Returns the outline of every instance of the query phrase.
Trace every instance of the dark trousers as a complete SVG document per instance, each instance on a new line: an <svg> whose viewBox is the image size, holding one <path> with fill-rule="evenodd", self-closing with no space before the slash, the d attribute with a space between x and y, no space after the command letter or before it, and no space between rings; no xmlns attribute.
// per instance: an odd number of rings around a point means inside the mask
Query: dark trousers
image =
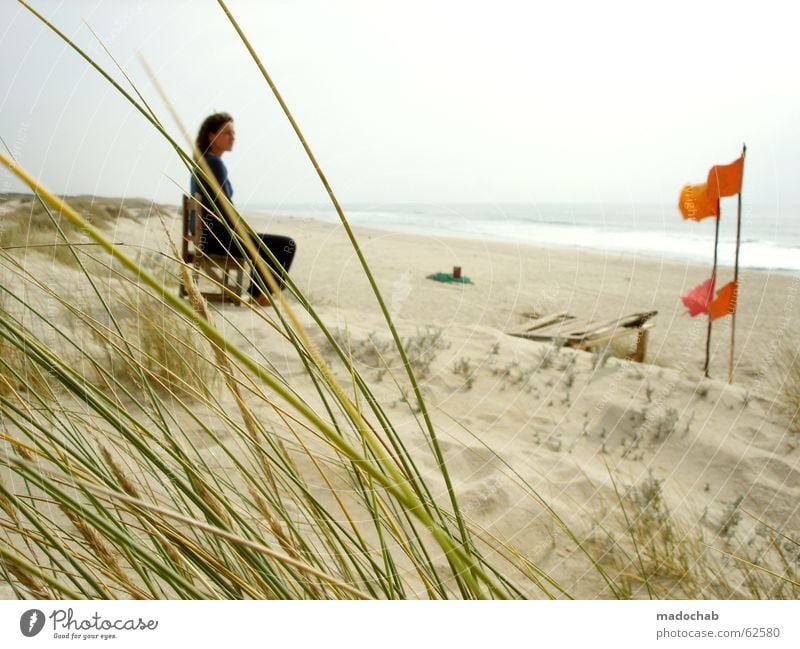
<svg viewBox="0 0 800 649"><path fill-rule="evenodd" d="M274 256L278 262L277 266L259 246L260 253L265 264L271 271L279 288L283 288L296 251L296 243L292 238L284 236L259 233L258 236L263 244ZM253 297L257 297L261 294L261 290L254 277L250 284L249 292ZM268 282L264 280L265 287L269 289Z"/></svg>
<svg viewBox="0 0 800 649"><path fill-rule="evenodd" d="M256 245L265 264L272 274L279 288L283 288L296 251L296 243L292 238L284 236L259 233L258 235L263 245L273 254L277 261L277 265L271 260L262 246ZM230 254L240 259L240 254L233 254L239 252L231 241L229 233L225 233L226 242L222 237L215 237L212 230L203 247L204 251L210 254ZM258 297L262 292L257 281L253 276L249 289L250 296ZM269 284L264 280L265 287L269 290ZM224 243L228 243L227 247Z"/></svg>

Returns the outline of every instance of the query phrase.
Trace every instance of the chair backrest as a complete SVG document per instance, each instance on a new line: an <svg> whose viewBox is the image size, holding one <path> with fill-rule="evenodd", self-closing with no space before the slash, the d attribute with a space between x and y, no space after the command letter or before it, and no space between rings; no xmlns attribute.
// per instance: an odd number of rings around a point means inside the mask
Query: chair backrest
<svg viewBox="0 0 800 649"><path fill-rule="evenodd" d="M190 263L194 261L196 255L202 251L202 246L204 225L202 200L200 194L196 194L193 196L183 195L182 214L183 218L182 233L182 256L183 260Z"/></svg>
<svg viewBox="0 0 800 649"><path fill-rule="evenodd" d="M204 215L207 211L203 204L201 195L197 193L192 196L183 195L182 206L182 247L181 251L183 262L195 266L195 272L201 271L211 279L215 289L202 291L202 295L209 300L223 302L232 301L238 305L242 304L241 296L244 289L244 269L240 260L227 254L217 255L204 253L203 249L205 222ZM182 297L188 294L182 282L180 289Z"/></svg>

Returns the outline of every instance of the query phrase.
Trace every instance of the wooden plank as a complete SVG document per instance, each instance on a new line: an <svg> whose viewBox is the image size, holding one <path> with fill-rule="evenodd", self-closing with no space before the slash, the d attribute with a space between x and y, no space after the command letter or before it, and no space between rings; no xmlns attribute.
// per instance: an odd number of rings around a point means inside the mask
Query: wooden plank
<svg viewBox="0 0 800 649"><path fill-rule="evenodd" d="M642 313L636 313L600 323L596 323L588 327L584 330L575 330L572 335L582 335L586 336L599 334L619 328L638 328L657 314L657 311Z"/></svg>
<svg viewBox="0 0 800 649"><path fill-rule="evenodd" d="M562 337L566 335L574 335L576 331L579 331L590 324L588 321L575 319L565 322L552 324L537 330L535 333L545 335L548 337Z"/></svg>
<svg viewBox="0 0 800 649"><path fill-rule="evenodd" d="M602 344L608 343L614 340L646 331L654 327L654 323L647 323L641 327L627 327L618 329L610 333L595 337L585 338L578 341L576 348L583 349L587 349L598 346Z"/></svg>
<svg viewBox="0 0 800 649"><path fill-rule="evenodd" d="M584 322L573 318L567 321L554 322L531 331L527 330L521 330L509 333L532 340L548 341L558 339L563 339L570 334L564 332L570 332L575 328L576 322L579 328Z"/></svg>
<svg viewBox="0 0 800 649"><path fill-rule="evenodd" d="M570 315L565 311L534 319L524 324L528 330L532 330L547 326L553 323L569 320L575 317Z"/></svg>
<svg viewBox="0 0 800 649"><path fill-rule="evenodd" d="M579 320L563 312L540 318L507 332L510 335L538 341L559 341L568 346L579 349L589 349L631 335L638 335L636 350L631 358L640 362L645 356L648 330L655 325L650 320L657 314L657 310L630 314L622 317L597 323L586 320Z"/></svg>
<svg viewBox="0 0 800 649"><path fill-rule="evenodd" d="M563 316L567 316L569 315L567 311L556 312L552 314L546 315L540 315L534 312L526 312L524 311L519 313L520 316L527 318L532 322L543 321L551 320L551 319Z"/></svg>
<svg viewBox="0 0 800 649"><path fill-rule="evenodd" d="M575 318L566 312L560 312L526 322L506 332L512 335L516 335L519 333L534 331L551 324L561 322L567 319Z"/></svg>
<svg viewBox="0 0 800 649"><path fill-rule="evenodd" d="M619 335L604 339L587 340L575 347L576 349L589 350L594 347L609 343L614 340L630 335L637 335L636 346L632 354L628 357L631 361L638 362L642 362L646 354L648 334L653 325L647 324L640 328L627 328L621 331Z"/></svg>
<svg viewBox="0 0 800 649"><path fill-rule="evenodd" d="M580 339L588 337L592 335L599 334L619 328L617 320L600 323L595 323L589 320L576 320L545 327L535 333L545 334L549 337L556 337L572 339Z"/></svg>
<svg viewBox="0 0 800 649"><path fill-rule="evenodd" d="M621 329L632 330L636 328L618 326L618 321L612 321L600 324L593 323L585 320L575 320L566 322L554 323L533 331L524 330L518 333L526 333L524 337L536 340L550 340L558 338L567 341L578 341L614 332Z"/></svg>

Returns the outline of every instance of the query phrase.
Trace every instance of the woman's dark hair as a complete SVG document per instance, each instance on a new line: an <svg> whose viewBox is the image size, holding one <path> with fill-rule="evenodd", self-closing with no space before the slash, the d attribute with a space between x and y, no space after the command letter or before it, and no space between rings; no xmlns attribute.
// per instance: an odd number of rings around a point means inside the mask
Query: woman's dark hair
<svg viewBox="0 0 800 649"><path fill-rule="evenodd" d="M233 121L233 117L229 114L224 112L220 112L211 115L206 118L200 127L196 140L196 146L201 155L205 155L210 145L209 138L209 134L218 132L226 123Z"/></svg>

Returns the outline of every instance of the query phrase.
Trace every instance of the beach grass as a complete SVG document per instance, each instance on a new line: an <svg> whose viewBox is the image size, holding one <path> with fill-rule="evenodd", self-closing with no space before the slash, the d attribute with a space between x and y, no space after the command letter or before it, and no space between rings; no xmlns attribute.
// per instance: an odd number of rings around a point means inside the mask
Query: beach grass
<svg viewBox="0 0 800 649"><path fill-rule="evenodd" d="M2 162L25 181L45 205L109 254L109 282L124 293L138 336L132 337L114 302L83 264L78 264L103 309L103 322L66 296L51 295L75 318L66 326L9 291L35 317L36 327L8 320L3 337L65 394L55 401L50 394L14 393L3 400L3 412L11 424L2 463L25 489L3 487L4 501L17 518L6 526L8 543L3 553L3 571L20 596L34 594L143 597L403 597L411 595L480 597L517 595L472 543L458 511L444 510L435 500L389 420L342 349L337 350L362 394L363 402L353 402L342 389L283 299L277 319L289 344L295 347L318 393L322 415L301 398L276 370L256 363L215 329L209 312L185 268L182 275L192 298L190 306L116 247L86 217L66 205L4 156ZM202 336L207 355L192 347L190 355L220 374L228 401L210 393L208 378L192 363L175 366L176 358L185 361L187 336L176 334L176 318L184 320L192 340ZM204 457L198 436L214 443L231 466L222 471ZM316 494L297 467L301 457L327 488ZM28 565L23 555L34 556L36 591L15 576ZM95 346L75 346L69 332L85 326ZM255 408L267 409L274 420L269 428ZM368 404L376 421L367 421L359 403ZM52 340L62 342L70 351L63 355ZM65 248L77 257L73 243L65 238Z"/></svg>
<svg viewBox="0 0 800 649"><path fill-rule="evenodd" d="M13 209L3 214L3 227L0 231L0 245L7 250L29 251L48 256L52 261L68 264L75 262L69 243L85 243L79 232L57 213L53 215L35 202L28 202L25 207ZM107 224L109 220L106 214L102 212L103 218L100 224Z"/></svg>
<svg viewBox="0 0 800 649"><path fill-rule="evenodd" d="M174 248L166 268L130 256L111 240L109 229L120 215L93 201L62 201L5 155L1 159L37 196L2 239L0 309L0 576L19 598L185 598L189 599L464 598L572 597L571 593L529 557L470 520L454 486L417 377L426 376L443 344L440 330L424 330L404 339L399 335L356 240L314 157L306 148L336 206L386 321L386 332L359 341L330 326L293 282L268 312L252 311L252 317L281 338L304 374L295 377L251 351L258 345L209 307ZM508 473L603 585L598 596L621 597L637 595L659 597L735 596L740 590L707 590L723 573L699 560L703 540L677 533L656 481L618 498L627 523L619 525L631 546L618 551L613 577L601 559L519 475ZM411 411L426 445L411 449L366 377L377 369L413 394ZM751 596L797 596L790 540L782 539L781 550L768 561L784 571L770 573L747 560ZM123 90L98 64L79 51L164 137L192 174L204 173L145 103ZM22 265L19 256L40 247L53 257L50 264ZM471 385L474 371L464 359L451 370ZM63 291L52 279L68 264L70 291ZM251 273L261 258L244 246ZM188 288L188 301L177 297L178 281ZM422 471L421 453L438 472ZM271 88L275 86L240 32ZM311 341L325 340L326 358ZM313 325L302 325L297 310Z"/></svg>
<svg viewBox="0 0 800 649"><path fill-rule="evenodd" d="M605 529L605 539L591 544L598 547L598 558L615 584L615 590L621 597L660 599L795 599L800 593L800 576L797 565L798 551L797 541L758 521L755 535L741 534L737 527L746 515L741 509L741 499L729 506L712 525L712 533L698 521L692 522L676 514L668 503L663 490L663 481L650 475L623 491L616 490L617 501L601 528Z"/></svg>

